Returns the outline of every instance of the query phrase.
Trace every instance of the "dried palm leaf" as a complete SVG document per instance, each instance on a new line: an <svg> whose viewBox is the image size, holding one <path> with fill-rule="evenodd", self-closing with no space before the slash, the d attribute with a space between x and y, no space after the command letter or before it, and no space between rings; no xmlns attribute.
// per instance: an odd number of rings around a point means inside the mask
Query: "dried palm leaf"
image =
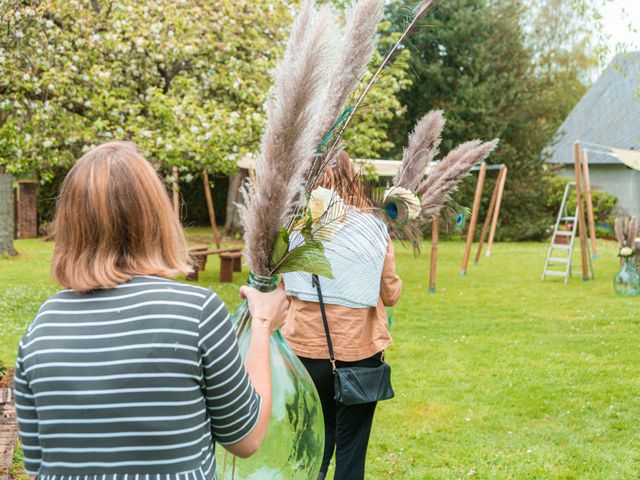
<svg viewBox="0 0 640 480"><path fill-rule="evenodd" d="M614 227L615 236L620 246L621 247L625 246L626 239L625 226L625 218L621 217L616 217Z"/></svg>
<svg viewBox="0 0 640 480"><path fill-rule="evenodd" d="M375 35L377 27L383 16L381 0L360 0L348 11L341 50L333 71L327 94L323 117L320 119L324 133L328 133L342 110L349 96L358 84L367 70L368 65L372 58L376 46Z"/></svg>
<svg viewBox="0 0 640 480"><path fill-rule="evenodd" d="M417 123L413 132L409 137L409 142L408 146L404 151L402 163L395 178L394 185L411 191L415 191L418 184L423 177L427 166L438 152L438 148L441 140L441 133L445 125L445 121L442 111L436 110L428 113Z"/></svg>
<svg viewBox="0 0 640 480"><path fill-rule="evenodd" d="M635 217L631 217L628 219L627 230L626 228L627 234L627 245L633 248L635 245L635 240L637 232L637 223Z"/></svg>
<svg viewBox="0 0 640 480"><path fill-rule="evenodd" d="M245 231L246 246L245 251L248 264L255 273L262 275L270 274L271 253L281 226L286 224L293 214L296 202L304 193L304 172L308 170L315 154L316 146L313 134L316 108L320 104L328 78L330 59L334 48L333 37L327 34L333 18L329 9L314 12L314 1L308 0L303 5L302 11L295 21L289 43L275 73L275 83L267 107L268 125L263 137L261 153L256 165L256 184L248 184L243 191L245 206L240 209L241 220Z"/></svg>
<svg viewBox="0 0 640 480"><path fill-rule="evenodd" d="M496 147L499 141L496 139L490 142L482 143L478 140L467 142L450 152L447 156L422 183L418 186L417 191L422 197L422 209L421 216L430 218L438 214L444 204L450 197L451 193L455 191L459 182L465 177L476 163L485 159Z"/></svg>
<svg viewBox="0 0 640 480"><path fill-rule="evenodd" d="M433 0L423 0L416 8L416 13L414 17L384 58L353 104L349 109L343 122L337 127L335 134L332 135L332 139L329 146L318 163L319 166L314 168L314 174L309 177L309 188L314 189L320 176L319 175L334 157L336 150L340 147L342 140L344 134L355 114L377 82L380 76L402 44L405 39L417 24L420 19L426 12Z"/></svg>

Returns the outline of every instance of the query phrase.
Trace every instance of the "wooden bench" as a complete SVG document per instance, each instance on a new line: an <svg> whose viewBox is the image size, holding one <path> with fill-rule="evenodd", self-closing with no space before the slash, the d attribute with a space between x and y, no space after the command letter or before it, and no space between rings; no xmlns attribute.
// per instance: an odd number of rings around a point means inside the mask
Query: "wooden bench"
<svg viewBox="0 0 640 480"><path fill-rule="evenodd" d="M224 253L219 254L220 262L220 282L233 282L233 272L241 272L241 266L242 254L241 250L236 252L232 252Z"/></svg>
<svg viewBox="0 0 640 480"><path fill-rule="evenodd" d="M186 279L190 281L198 281L198 271L205 271L207 260L209 255L218 255L220 259L220 282L233 282L233 272L240 272L242 268L241 260L242 258L242 248L231 248L210 250L206 247L194 247L188 251L194 267L193 272L187 275Z"/></svg>

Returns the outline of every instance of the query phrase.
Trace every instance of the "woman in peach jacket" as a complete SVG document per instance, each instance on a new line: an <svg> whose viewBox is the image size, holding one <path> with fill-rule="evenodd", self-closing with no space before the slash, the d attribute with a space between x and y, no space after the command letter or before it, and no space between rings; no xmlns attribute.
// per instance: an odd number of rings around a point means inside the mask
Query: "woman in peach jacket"
<svg viewBox="0 0 640 480"><path fill-rule="evenodd" d="M393 246L381 221L366 211L370 204L348 156L343 153L338 156L336 165L328 170L321 185L335 192L348 204L357 207L356 213L350 215L346 222L352 230L345 233L350 243L335 241L325 250L332 265L334 280L320 279L328 324L338 368L350 366L374 367L380 365L386 348L392 343L385 306L394 306L400 297L402 281L396 273ZM335 480L364 480L365 459L376 403L345 406L335 401L334 378L317 294L308 274L294 273L283 276L290 303L287 319L282 331L288 343L306 367L316 386L321 400L325 422L325 450L319 479L325 479L334 450L336 455Z"/></svg>

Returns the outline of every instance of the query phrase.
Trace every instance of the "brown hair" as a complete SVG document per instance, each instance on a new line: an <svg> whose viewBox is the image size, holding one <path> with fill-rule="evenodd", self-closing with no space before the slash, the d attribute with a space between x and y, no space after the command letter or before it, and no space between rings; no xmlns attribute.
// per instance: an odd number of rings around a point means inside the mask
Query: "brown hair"
<svg viewBox="0 0 640 480"><path fill-rule="evenodd" d="M353 205L361 209L369 208L372 204L369 196L366 192L365 186L354 168L353 163L348 154L343 150L336 155L335 163L330 167L326 168L320 181L319 186L333 190L348 204Z"/></svg>
<svg viewBox="0 0 640 480"><path fill-rule="evenodd" d="M126 142L112 142L98 146L79 159L65 178L58 198L55 222L55 246L52 264L53 279L63 286L78 291L88 291L99 288L110 288L126 281L135 275L152 275L164 277L173 277L190 269L185 260L187 253L186 242L181 224L174 213L164 184L152 166L139 152L135 144Z"/></svg>

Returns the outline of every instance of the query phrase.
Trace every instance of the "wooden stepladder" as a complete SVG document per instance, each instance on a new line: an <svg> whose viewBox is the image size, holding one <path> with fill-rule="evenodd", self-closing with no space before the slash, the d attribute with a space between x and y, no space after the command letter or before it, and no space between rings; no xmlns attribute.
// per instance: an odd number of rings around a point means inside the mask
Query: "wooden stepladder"
<svg viewBox="0 0 640 480"><path fill-rule="evenodd" d="M581 152L579 142L574 143L574 165L575 181L567 183L563 196L562 202L551 239L542 275L542 281L547 276L556 276L563 277L565 285L572 273L571 267L574 245L577 230L580 243L582 277L585 282L594 277L594 273L590 248L593 253L593 258L597 258L595 235L595 228L588 165L586 152ZM568 201L572 187L575 187L576 203L576 209L573 215L567 209ZM587 225L585 219L585 204L586 202L589 227L589 243L587 239ZM557 251L567 251L567 256L558 255Z"/></svg>
<svg viewBox="0 0 640 480"><path fill-rule="evenodd" d="M578 227L578 219L579 213L577 207L573 212L569 212L568 207L568 203L571 196L571 190L576 187L576 182L569 182L565 187L561 205L554 228L545 263L542 276L542 281L548 276L563 277L565 285L572 274L572 260L576 234ZM591 274L593 277L593 268L591 264Z"/></svg>

